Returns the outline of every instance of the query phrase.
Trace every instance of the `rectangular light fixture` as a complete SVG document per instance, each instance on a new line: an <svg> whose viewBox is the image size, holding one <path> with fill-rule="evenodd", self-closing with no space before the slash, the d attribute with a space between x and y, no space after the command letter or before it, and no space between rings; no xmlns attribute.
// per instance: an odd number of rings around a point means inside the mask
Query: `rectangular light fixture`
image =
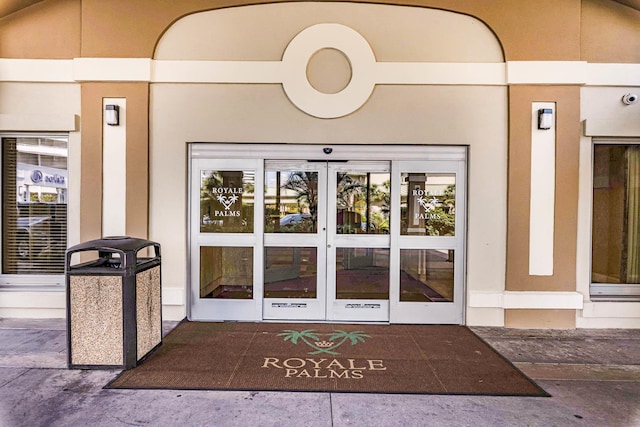
<svg viewBox="0 0 640 427"><path fill-rule="evenodd" d="M552 128L553 122L553 110L550 108L542 108L538 110L538 129L543 130L547 130Z"/></svg>
<svg viewBox="0 0 640 427"><path fill-rule="evenodd" d="M119 124L119 106L117 105L106 105L105 108L105 122L107 125L114 126L118 126Z"/></svg>

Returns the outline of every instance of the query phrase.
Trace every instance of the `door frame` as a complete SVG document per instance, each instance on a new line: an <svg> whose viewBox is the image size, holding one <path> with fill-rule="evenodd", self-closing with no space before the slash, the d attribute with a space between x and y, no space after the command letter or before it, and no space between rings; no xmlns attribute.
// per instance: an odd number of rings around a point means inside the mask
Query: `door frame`
<svg viewBox="0 0 640 427"><path fill-rule="evenodd" d="M233 321L260 321L265 320L263 316L263 274L262 255L256 257L254 252L253 278L254 299L241 301L219 300L210 300L205 311L197 308L197 298L193 288L198 287L199 271L199 244L203 242L220 242L219 235L203 236L194 230L194 224L199 224L199 200L194 201L192 196L195 188L199 188L197 169L198 161L221 159L230 167L236 165L256 170L255 188L263 188L264 160L295 160L338 161L343 160L391 161L393 170L393 161L440 161L461 161L465 181L467 164L467 146L417 145L390 144L386 145L357 144L345 145L321 144L273 144L192 142L187 144L188 157L187 208L188 231L187 236L187 315L190 320ZM241 245L251 245L261 251L264 246L264 233L263 214L264 198L263 191L256 191L254 196L255 204L253 233L247 236ZM466 249L463 245L457 273L460 278L456 285L458 293L462 295L460 315L458 319L450 319L439 323L451 323L464 324L465 319L466 269ZM466 206L459 218L466 231ZM459 238L466 243L466 233ZM391 322L398 321L391 315ZM459 197L467 198L466 192ZM390 288L390 297L394 294ZM233 158L239 162L233 163ZM230 237L228 244L232 242Z"/></svg>
<svg viewBox="0 0 640 427"><path fill-rule="evenodd" d="M326 227L327 223L326 209L317 211L317 226L316 233L264 233L264 247L285 247L296 248L311 247L316 249L316 269L317 277L315 298L270 298L262 297L263 320L282 321L280 320L326 321L326 286L320 286L323 280L318 276L326 274L327 258L322 255L322 250L326 251L327 239ZM263 175L268 171L279 170L299 170L318 173L318 206L326 206L327 190L327 170L326 163L316 162L310 163L303 160L292 161L288 160L283 161L264 159Z"/></svg>

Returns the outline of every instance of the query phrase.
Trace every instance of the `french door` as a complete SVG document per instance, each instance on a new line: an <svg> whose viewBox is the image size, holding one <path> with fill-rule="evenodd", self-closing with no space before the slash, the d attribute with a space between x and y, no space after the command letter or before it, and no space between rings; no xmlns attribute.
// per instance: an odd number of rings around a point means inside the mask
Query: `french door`
<svg viewBox="0 0 640 427"><path fill-rule="evenodd" d="M236 145L191 146L190 179L190 320L283 320L420 323L463 323L464 289L465 149L456 147L381 147L373 149L362 159L361 148L356 146L336 147L337 155L328 157L327 152L313 146L271 146L251 146L252 150L241 150Z"/></svg>

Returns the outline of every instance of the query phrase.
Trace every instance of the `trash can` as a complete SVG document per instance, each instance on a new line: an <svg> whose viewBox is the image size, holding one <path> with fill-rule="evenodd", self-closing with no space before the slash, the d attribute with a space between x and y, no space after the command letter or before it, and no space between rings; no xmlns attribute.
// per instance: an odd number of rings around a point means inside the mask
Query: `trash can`
<svg viewBox="0 0 640 427"><path fill-rule="evenodd" d="M107 237L77 245L67 249L65 266L67 299L68 367L74 369L132 368L162 342L161 292L161 265L160 244L151 241L128 237ZM92 251L83 256L96 258L71 265L73 254ZM154 253L152 257L137 257L140 251L150 247Z"/></svg>

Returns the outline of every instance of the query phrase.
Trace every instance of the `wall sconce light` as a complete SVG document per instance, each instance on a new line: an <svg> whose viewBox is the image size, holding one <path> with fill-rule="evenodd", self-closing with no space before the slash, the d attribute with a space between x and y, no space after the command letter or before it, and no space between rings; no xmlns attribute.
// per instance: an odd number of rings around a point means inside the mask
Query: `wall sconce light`
<svg viewBox="0 0 640 427"><path fill-rule="evenodd" d="M547 130L552 128L553 122L553 109L549 108L542 108L538 110L538 129L543 130Z"/></svg>
<svg viewBox="0 0 640 427"><path fill-rule="evenodd" d="M105 123L111 126L118 126L119 124L119 106L117 105L106 105L105 108Z"/></svg>

